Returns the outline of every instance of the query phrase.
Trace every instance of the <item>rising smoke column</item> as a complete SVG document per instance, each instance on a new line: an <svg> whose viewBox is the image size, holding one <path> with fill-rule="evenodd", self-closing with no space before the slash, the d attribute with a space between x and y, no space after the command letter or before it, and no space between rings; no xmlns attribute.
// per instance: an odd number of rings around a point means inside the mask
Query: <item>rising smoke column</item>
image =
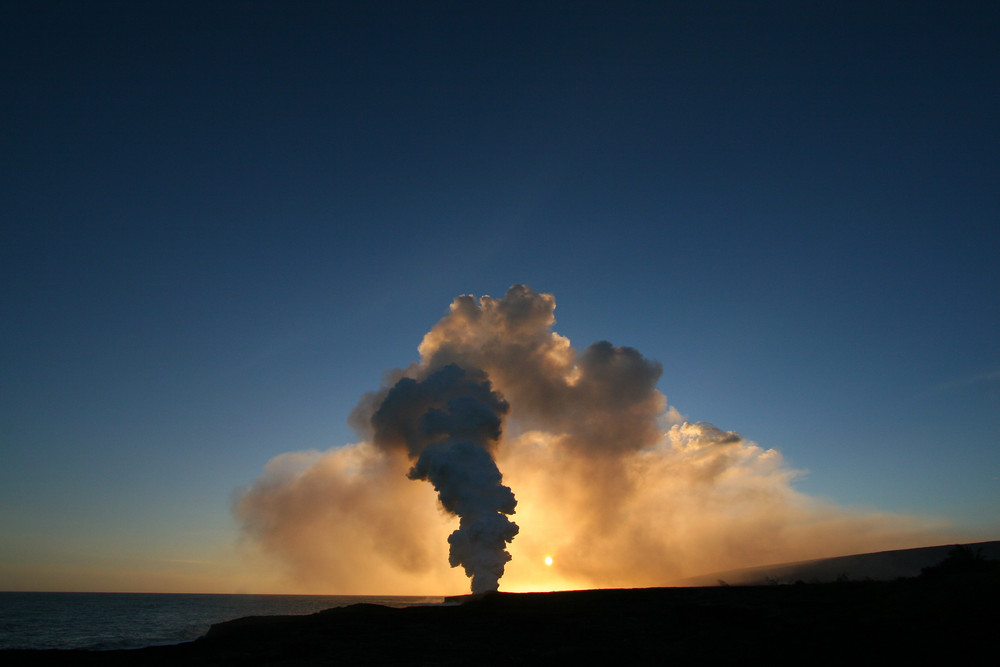
<svg viewBox="0 0 1000 667"><path fill-rule="evenodd" d="M449 364L420 380L404 376L388 391L371 418L375 444L389 451L404 449L414 464L408 473L409 479L429 481L437 492L443 508L460 518L459 528L449 536L449 562L452 567L463 566L474 593L496 590L505 565L511 558L505 547L518 532L518 527L505 516L515 513L516 500L510 488L502 484L502 477L494 460L494 453L501 434L502 418L510 407L493 389L485 374L479 370L466 370L454 364Z"/></svg>

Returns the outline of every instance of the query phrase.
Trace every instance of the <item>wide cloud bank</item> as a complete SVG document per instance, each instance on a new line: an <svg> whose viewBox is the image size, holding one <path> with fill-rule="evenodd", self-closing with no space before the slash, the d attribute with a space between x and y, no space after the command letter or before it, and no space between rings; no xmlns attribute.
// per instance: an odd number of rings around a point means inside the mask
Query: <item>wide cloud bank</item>
<svg viewBox="0 0 1000 667"><path fill-rule="evenodd" d="M284 566L296 591L348 594L444 594L466 589L472 576L475 591L495 588L500 575L505 591L665 585L684 577L740 567L926 544L940 527L918 517L852 512L808 497L794 490L795 473L779 454L705 422L685 422L656 387L663 368L635 350L601 341L580 352L554 330L555 297L515 284L503 298L460 296L419 345L420 361L395 374L390 385L362 397L350 420L364 440L324 452L296 452L279 455L269 463L261 477L235 501L234 510L247 540Z"/></svg>

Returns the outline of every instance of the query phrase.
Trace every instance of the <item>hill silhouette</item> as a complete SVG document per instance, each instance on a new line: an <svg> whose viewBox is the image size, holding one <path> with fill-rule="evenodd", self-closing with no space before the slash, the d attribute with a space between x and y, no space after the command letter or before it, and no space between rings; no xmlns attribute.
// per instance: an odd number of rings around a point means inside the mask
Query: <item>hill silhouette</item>
<svg viewBox="0 0 1000 667"><path fill-rule="evenodd" d="M760 585L801 581L807 583L818 583L848 580L853 581L890 581L898 578L915 577L921 574L922 570L942 562L957 545L941 545L927 547L862 554L762 566L712 573L684 579L673 583L682 586L708 586L717 585L721 582L732 585ZM1000 540L959 545L981 555L982 559L1000 559Z"/></svg>

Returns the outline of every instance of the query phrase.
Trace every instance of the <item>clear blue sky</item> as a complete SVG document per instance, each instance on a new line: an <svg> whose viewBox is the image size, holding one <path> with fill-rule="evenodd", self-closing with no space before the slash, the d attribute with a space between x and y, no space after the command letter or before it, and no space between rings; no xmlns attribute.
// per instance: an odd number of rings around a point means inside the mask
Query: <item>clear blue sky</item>
<svg viewBox="0 0 1000 667"><path fill-rule="evenodd" d="M278 453L354 442L346 418L360 395L381 385L383 371L415 361L420 339L460 293L501 295L514 282L556 295L557 330L580 347L604 338L664 364L659 387L680 412L781 451L793 467L808 470L796 488L843 505L941 517L980 540L1000 538L1000 91L1000 5L992 2L593 2L565 3L3 2L0 26L0 588L124 587L109 571L128 572L132 587L189 588L238 567L226 547L237 538L230 500Z"/></svg>

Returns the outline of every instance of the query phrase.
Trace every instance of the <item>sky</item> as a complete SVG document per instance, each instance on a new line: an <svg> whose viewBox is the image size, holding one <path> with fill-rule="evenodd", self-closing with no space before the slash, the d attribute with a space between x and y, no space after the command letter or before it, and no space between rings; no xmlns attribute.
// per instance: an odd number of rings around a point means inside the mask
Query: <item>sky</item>
<svg viewBox="0 0 1000 667"><path fill-rule="evenodd" d="M0 590L379 593L420 591L396 565L358 591L326 571L324 559L297 560L246 514L291 460L299 474L361 455L370 435L348 423L361 399L399 380L399 368L421 378L431 371L457 296L504 298L512 285L530 285L530 300L551 295L554 320L534 319L533 341L566 339L580 357L595 341L635 350L662 370L643 396L660 404L662 463L732 430L747 457L727 464L792 500L842 517L880 517L884 546L1000 539L1000 88L1000 7L991 2L484 2L350 2L4 2L0 13L0 395ZM633 583L575 552L579 566L514 569L548 551L524 490L537 490L553 514L590 507L548 496L525 457L529 443L557 443L565 417L517 430L532 419L500 361L463 347L459 357L491 368L496 389L512 392L508 442L500 442L495 459L515 495L521 480L521 532L510 545L512 588ZM642 582L690 574L695 561L727 566L815 552L743 550L766 533L726 541L738 524L715 524L692 509L683 530L699 534L697 555ZM427 483L405 479L405 465L385 498L421 503L414 524L451 532ZM298 537L337 559L337 525L325 514ZM666 542L649 552L660 559L685 545L679 518L654 526ZM444 555L421 585L464 587ZM666 496L635 493L628 521L643 519ZM629 543L595 536L588 549L620 560ZM781 460L765 473L757 464L766 451ZM669 515L694 492L680 485ZM623 458L635 489L643 476ZM363 552L342 566L365 569ZM818 533L805 531L799 544L816 544Z"/></svg>

